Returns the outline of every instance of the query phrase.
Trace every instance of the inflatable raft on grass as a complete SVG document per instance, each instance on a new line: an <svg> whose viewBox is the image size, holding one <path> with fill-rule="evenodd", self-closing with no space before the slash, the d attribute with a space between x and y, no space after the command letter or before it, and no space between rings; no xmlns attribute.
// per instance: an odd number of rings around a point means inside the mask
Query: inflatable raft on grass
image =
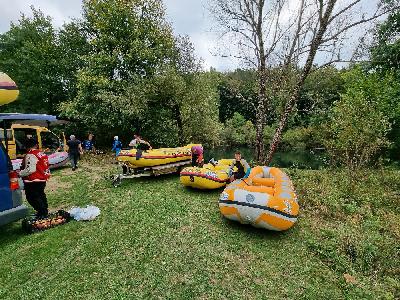
<svg viewBox="0 0 400 300"><path fill-rule="evenodd" d="M118 187L122 182L122 180L146 176L157 176L165 174L169 174L178 173L183 168L191 164L191 148L196 144L190 144L186 146L174 148L162 148L143 151L135 149L127 150L121 150L120 154L118 155L117 160L122 166L123 173L110 176L110 178L114 187Z"/></svg>
<svg viewBox="0 0 400 300"><path fill-rule="evenodd" d="M299 207L294 189L291 181L287 175L281 170L277 168L265 167L258 166L252 169L251 173L247 179L240 179L233 182L225 188L220 197L219 204L220 211L222 215L231 220L237 221L243 224L250 224L255 227L278 231L286 230L292 227L296 222L299 211Z"/></svg>
<svg viewBox="0 0 400 300"><path fill-rule="evenodd" d="M203 189L216 189L225 186L229 179L229 169L233 159L220 159L215 166L210 163L206 164L202 167L188 167L183 169L180 174L180 179L181 183L185 186L189 186L194 188Z"/></svg>
<svg viewBox="0 0 400 300"><path fill-rule="evenodd" d="M48 155L49 163L49 167L50 169L54 169L63 166L67 163L69 159L68 154L67 152L56 152ZM13 161L12 159L13 170L20 170L21 168L23 159L14 159Z"/></svg>
<svg viewBox="0 0 400 300"><path fill-rule="evenodd" d="M191 148L196 144L190 144L184 147L170 148L162 148L142 151L136 149L126 150L122 150L117 158L118 161L127 165L131 168L140 168L151 167L169 164L185 161L191 161ZM138 151L142 152L138 156Z"/></svg>

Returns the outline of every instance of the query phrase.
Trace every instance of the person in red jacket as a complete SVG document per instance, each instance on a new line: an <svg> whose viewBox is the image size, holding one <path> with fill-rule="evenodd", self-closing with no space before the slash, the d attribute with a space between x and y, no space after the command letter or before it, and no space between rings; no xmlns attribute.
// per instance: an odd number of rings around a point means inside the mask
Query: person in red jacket
<svg viewBox="0 0 400 300"><path fill-rule="evenodd" d="M28 139L26 142L27 153L24 157L20 174L24 182L25 195L28 202L35 210L37 218L42 218L48 216L48 205L45 190L46 183L50 176L49 164L47 155L38 150L38 142L34 139Z"/></svg>

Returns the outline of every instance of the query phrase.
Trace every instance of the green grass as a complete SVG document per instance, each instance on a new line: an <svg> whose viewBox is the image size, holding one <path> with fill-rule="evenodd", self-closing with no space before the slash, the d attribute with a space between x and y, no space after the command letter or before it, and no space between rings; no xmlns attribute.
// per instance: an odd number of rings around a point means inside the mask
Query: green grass
<svg viewBox="0 0 400 300"><path fill-rule="evenodd" d="M360 180L350 181L343 171L323 171L288 170L296 186L302 209L301 217L293 229L280 233L266 231L228 221L220 217L217 201L220 191L205 192L187 189L180 185L178 176L167 176L126 181L118 188L114 188L102 177L116 168L105 161L90 158L83 162L81 168L74 172L66 169L56 171L48 187L49 204L54 209L93 204L101 208L101 215L92 222L72 222L44 232L31 235L24 234L18 222L0 228L0 299L120 299L148 298L197 299L394 299L400 297L399 268L399 211L400 171L394 170L358 174ZM343 274L350 274L356 279L355 283L346 282Z"/></svg>

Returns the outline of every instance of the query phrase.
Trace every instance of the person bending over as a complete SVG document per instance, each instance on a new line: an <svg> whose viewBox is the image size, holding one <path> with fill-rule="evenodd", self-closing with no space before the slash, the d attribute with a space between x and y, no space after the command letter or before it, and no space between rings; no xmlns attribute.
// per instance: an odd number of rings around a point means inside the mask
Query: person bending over
<svg viewBox="0 0 400 300"><path fill-rule="evenodd" d="M152 147L149 142L146 141L139 136L140 135L135 134L134 137L134 139L129 143L129 147L137 149L136 156L137 161L142 155L143 151L150 150L152 149Z"/></svg>
<svg viewBox="0 0 400 300"><path fill-rule="evenodd" d="M129 143L129 147L139 149L144 151L149 150L153 149L152 148L149 142L148 142L143 139L139 135L135 134L134 137L134 139Z"/></svg>
<svg viewBox="0 0 400 300"><path fill-rule="evenodd" d="M200 145L194 145L196 146L192 146L191 150L192 158L192 167L198 166L196 167L202 167L204 163L203 151L203 147Z"/></svg>

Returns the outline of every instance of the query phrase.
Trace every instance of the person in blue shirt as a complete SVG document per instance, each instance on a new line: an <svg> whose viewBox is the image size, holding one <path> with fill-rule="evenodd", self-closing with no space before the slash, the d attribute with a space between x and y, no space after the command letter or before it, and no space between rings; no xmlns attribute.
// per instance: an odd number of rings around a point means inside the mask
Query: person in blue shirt
<svg viewBox="0 0 400 300"><path fill-rule="evenodd" d="M83 148L85 151L89 151L94 152L96 151L95 147L94 136L91 132L88 137L88 139L83 142Z"/></svg>
<svg viewBox="0 0 400 300"><path fill-rule="evenodd" d="M112 151L115 151L116 155L117 156L118 156L122 148L122 144L119 140L118 136L114 136L113 147L112 146Z"/></svg>

